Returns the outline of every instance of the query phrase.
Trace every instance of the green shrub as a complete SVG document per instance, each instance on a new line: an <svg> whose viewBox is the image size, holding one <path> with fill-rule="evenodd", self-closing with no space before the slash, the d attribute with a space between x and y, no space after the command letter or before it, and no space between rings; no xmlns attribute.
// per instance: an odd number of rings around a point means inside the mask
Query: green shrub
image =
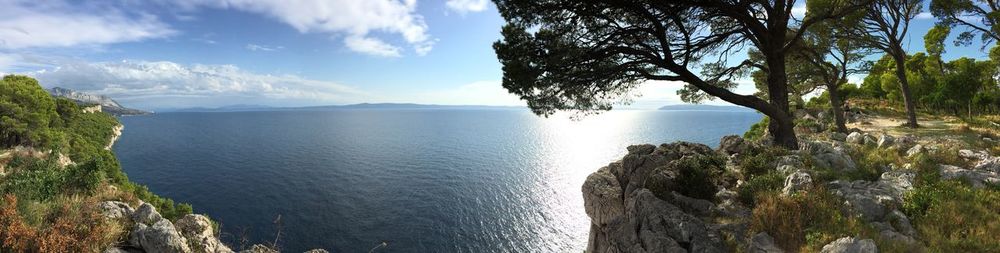
<svg viewBox="0 0 1000 253"><path fill-rule="evenodd" d="M753 176L737 189L737 198L748 207L754 207L756 203L757 198L762 195L767 193L780 191L784 184L785 176L783 173L776 171L772 171L762 175Z"/></svg>
<svg viewBox="0 0 1000 253"><path fill-rule="evenodd" d="M750 129L743 134L743 138L750 141L756 141L761 140L766 133L768 128L769 122L769 117L765 116L759 122L752 125Z"/></svg>
<svg viewBox="0 0 1000 253"><path fill-rule="evenodd" d="M778 147L766 146L754 146L747 149L745 153L740 155L738 165L739 165L742 175L741 179L746 180L754 176L766 174L774 170L775 166L774 162L781 156L787 154L787 150Z"/></svg>
<svg viewBox="0 0 1000 253"><path fill-rule="evenodd" d="M907 194L903 206L903 210L910 218L931 252L996 252L1000 250L1000 217L1000 192L992 189L973 189L958 181L948 180L928 184L919 187Z"/></svg>
<svg viewBox="0 0 1000 253"><path fill-rule="evenodd" d="M693 157L686 157L678 161L678 165L679 173L677 179L677 187L676 191L681 194L689 197L712 200L718 190L717 186L721 180L723 169L725 163L722 157L715 155L701 155Z"/></svg>
<svg viewBox="0 0 1000 253"><path fill-rule="evenodd" d="M775 192L764 193L758 196L758 203L754 208L750 226L753 233L764 231L773 237L776 243L782 248L789 251L816 251L827 243L843 236L853 236L863 229L862 223L840 212L840 199L835 195L819 187L803 194L798 194L790 196L783 196Z"/></svg>

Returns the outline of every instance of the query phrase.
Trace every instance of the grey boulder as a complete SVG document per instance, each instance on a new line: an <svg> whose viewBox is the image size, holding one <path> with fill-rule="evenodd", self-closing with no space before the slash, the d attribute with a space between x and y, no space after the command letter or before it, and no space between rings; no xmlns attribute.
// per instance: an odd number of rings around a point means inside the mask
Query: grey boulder
<svg viewBox="0 0 1000 253"><path fill-rule="evenodd" d="M877 253L878 250L873 240L869 239L860 240L853 237L843 237L832 242L824 246L821 251L823 253Z"/></svg>

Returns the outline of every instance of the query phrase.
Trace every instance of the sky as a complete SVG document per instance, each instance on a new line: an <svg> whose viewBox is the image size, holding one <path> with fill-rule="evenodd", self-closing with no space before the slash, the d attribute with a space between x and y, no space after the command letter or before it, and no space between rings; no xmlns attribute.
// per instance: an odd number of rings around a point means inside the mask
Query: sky
<svg viewBox="0 0 1000 253"><path fill-rule="evenodd" d="M0 55L0 72L35 76L45 88L61 87L110 96L127 106L148 110L236 105L298 106L388 102L466 105L525 105L517 97L507 93L501 86L502 71L491 44L500 39L500 30L504 22L492 2L485 0L175 0L111 0L107 1L31 0L0 0ZM639 88L640 97L626 108L648 109L681 102L675 92L682 84L666 82L647 82ZM923 51L923 34L936 22L929 13L922 13L913 23L907 46L910 52ZM957 47L949 43L944 59L962 57L987 58L979 46ZM749 81L743 79L737 93L748 94L755 91ZM710 104L726 104L717 100Z"/></svg>

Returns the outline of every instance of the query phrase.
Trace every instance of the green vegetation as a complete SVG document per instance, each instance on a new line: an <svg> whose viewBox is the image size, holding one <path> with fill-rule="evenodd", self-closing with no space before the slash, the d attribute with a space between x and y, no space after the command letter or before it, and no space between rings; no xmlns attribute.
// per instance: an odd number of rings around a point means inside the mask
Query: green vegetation
<svg viewBox="0 0 1000 253"><path fill-rule="evenodd" d="M174 219L192 212L191 205L175 204L172 200L154 195L146 187L129 181L112 152L104 149L113 135L113 128L120 125L115 118L105 113L83 113L73 101L51 98L34 79L22 76L5 76L0 84L0 153L11 152L10 158L0 160L7 174L0 177L0 192L6 200L0 207L0 237L3 241L0 251L78 252L85 251L97 251L117 241L122 233L120 224L109 223L100 218L95 208L97 202L107 200L144 201L155 206L160 214L169 219ZM60 155L66 155L75 163L61 164ZM15 146L28 146L20 151L8 151Z"/></svg>
<svg viewBox="0 0 1000 253"><path fill-rule="evenodd" d="M685 157L677 161L678 162L679 174L677 180L677 192L683 195L695 198L713 200L717 191L717 186L723 178L723 174L725 162L723 157L716 155L700 155L693 157Z"/></svg>

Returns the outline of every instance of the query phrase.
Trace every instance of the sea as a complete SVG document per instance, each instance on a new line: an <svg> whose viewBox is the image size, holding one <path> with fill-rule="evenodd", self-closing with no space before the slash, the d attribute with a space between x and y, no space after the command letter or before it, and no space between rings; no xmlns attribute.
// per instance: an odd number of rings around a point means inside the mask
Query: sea
<svg viewBox="0 0 1000 253"><path fill-rule="evenodd" d="M236 250L255 244L275 245L285 252L301 252L318 247L333 252L582 252L587 245L590 221L584 210L581 186L589 174L624 156L628 145L685 141L702 143L715 148L722 136L743 133L763 116L747 111L687 111L617 110L595 115L556 114L546 118L534 115L526 109L360 109L236 112L175 112L121 118L125 131L113 148L129 178L162 196L193 205L195 212L205 214L219 222L221 239Z"/></svg>

